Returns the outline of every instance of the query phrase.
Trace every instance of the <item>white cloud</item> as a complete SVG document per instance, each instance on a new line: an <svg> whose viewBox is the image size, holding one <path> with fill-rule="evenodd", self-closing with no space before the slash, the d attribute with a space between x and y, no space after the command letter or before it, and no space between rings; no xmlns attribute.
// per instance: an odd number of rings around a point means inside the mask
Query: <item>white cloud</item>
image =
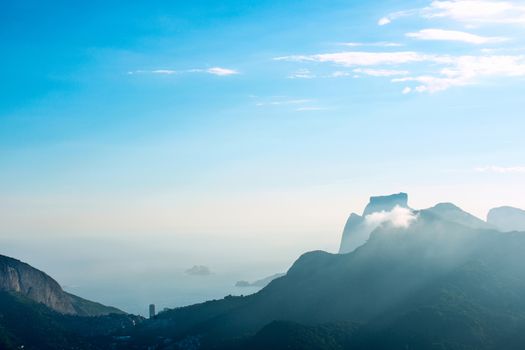
<svg viewBox="0 0 525 350"><path fill-rule="evenodd" d="M177 71L168 69L158 69L154 70L141 70L129 71L126 73L130 75L139 74L155 74L166 75L170 75L178 73Z"/></svg>
<svg viewBox="0 0 525 350"><path fill-rule="evenodd" d="M218 67L213 67L205 70L207 73L219 76L226 76L239 74L239 72L235 70L226 68Z"/></svg>
<svg viewBox="0 0 525 350"><path fill-rule="evenodd" d="M421 40L446 41L457 41L474 44L483 44L503 42L509 39L498 37L485 37L465 32L460 31L437 29L424 29L417 32L412 32L404 34L408 37Z"/></svg>
<svg viewBox="0 0 525 350"><path fill-rule="evenodd" d="M314 99L287 99L283 96L279 97L275 97L270 100L257 102L256 105L258 107L286 107L294 110L299 112L308 111L314 111L327 110L328 108L314 105L318 102Z"/></svg>
<svg viewBox="0 0 525 350"><path fill-rule="evenodd" d="M308 69L300 69L288 75L288 78L293 79L311 79L317 77Z"/></svg>
<svg viewBox="0 0 525 350"><path fill-rule="evenodd" d="M404 17L410 16L415 14L419 12L421 10L417 9L412 9L410 10L400 11L391 13L379 19L377 23L379 26L383 26L389 24L394 20Z"/></svg>
<svg viewBox="0 0 525 350"><path fill-rule="evenodd" d="M382 42L368 42L370 43L362 42L351 42L341 43L339 44L343 46L354 47L361 47L365 46L370 47L397 47L402 46L402 44L393 42L386 42L380 41Z"/></svg>
<svg viewBox="0 0 525 350"><path fill-rule="evenodd" d="M378 20L378 25L382 26L391 23L391 20L387 17L383 17Z"/></svg>
<svg viewBox="0 0 525 350"><path fill-rule="evenodd" d="M294 110L299 111L315 111L328 110L328 108L322 107L310 106L306 106L304 107L299 107Z"/></svg>
<svg viewBox="0 0 525 350"><path fill-rule="evenodd" d="M466 56L450 56L448 64L439 71L437 75L425 75L392 79L392 82L416 82L421 84L415 87L415 91L420 92L428 92L432 93L445 90L451 87L458 86L463 86L477 83L483 78L516 77L525 76L525 56Z"/></svg>
<svg viewBox="0 0 525 350"><path fill-rule="evenodd" d="M306 62L329 63L346 67L357 67L352 72L370 76L383 77L408 74L408 70L376 68L372 66L397 66L416 63L420 64L425 63L427 67L418 67L435 72L422 75L415 75L392 79L393 83L406 82L413 82L420 83L412 89L418 92L435 92L442 91L455 86L462 86L480 83L483 79L498 78L520 77L525 76L525 55L463 55L459 56L427 54L413 51L381 52L350 51L344 52L309 55L299 55L279 57L274 59L299 62ZM348 76L348 72L336 72L326 77ZM298 72L306 77L314 77L307 69Z"/></svg>
<svg viewBox="0 0 525 350"><path fill-rule="evenodd" d="M260 102L256 103L256 106L272 106L291 105L299 105L309 103L315 101L311 99L285 99L283 100L276 100L272 101Z"/></svg>
<svg viewBox="0 0 525 350"><path fill-rule="evenodd" d="M408 208L397 206L391 210L372 213L364 217L364 222L355 227L352 233L351 237L347 237L348 241L345 242L345 251L350 252L363 245L368 241L372 232L382 225L388 225L395 228L407 228L418 219L418 215Z"/></svg>
<svg viewBox="0 0 525 350"><path fill-rule="evenodd" d="M442 91L454 86L458 86L467 85L468 81L458 78L457 79L451 78L445 78L433 76L423 75L421 76L414 77L396 78L391 81L395 83L400 82L416 82L420 84L414 88L414 91L421 92L435 93L436 92Z"/></svg>
<svg viewBox="0 0 525 350"><path fill-rule="evenodd" d="M386 25L399 18L408 16L417 15L427 19L442 18L447 18L461 23L468 26L484 24L525 24L525 6L523 2L513 1L466 0L448 0L444 1L437 0L431 1L428 6L421 8L395 12L383 17L378 21L378 25Z"/></svg>
<svg viewBox="0 0 525 350"><path fill-rule="evenodd" d="M375 228L383 224L388 224L394 227L399 228L407 228L417 219L417 215L411 210L407 208L396 206L390 211L384 211L372 213L366 216L365 217L365 222L367 225Z"/></svg>
<svg viewBox="0 0 525 350"><path fill-rule="evenodd" d="M509 167L495 166L484 166L486 167L481 167L475 168L475 171L485 173L490 173L509 174L525 174L525 166L513 166Z"/></svg>
<svg viewBox="0 0 525 350"><path fill-rule="evenodd" d="M376 77L392 77L391 83L405 83L401 92L405 94L416 92L434 93L456 87L485 83L491 80L507 78L525 77L525 57L522 48L512 47L503 47L484 48L472 54L428 54L420 51L400 50L390 52L386 49L381 51L359 49L340 52L282 56L273 58L278 61L301 62L308 65L324 63L353 69L341 70L323 75L315 75L305 68L294 73L289 77L300 77L305 78L322 77L327 78L351 76L356 78L369 76ZM411 16L418 16L424 19L444 18L457 21L468 27L478 26L482 23L525 23L525 1L451 0L433 0L425 7L394 12L380 19L378 24L385 25L399 18ZM467 31L430 28L409 32L404 35L412 39L432 41L452 41L477 45L500 43L510 39L504 37L479 34ZM378 41L369 43L351 42L340 44L353 48L373 46L381 47L398 46L394 43Z"/></svg>
<svg viewBox="0 0 525 350"><path fill-rule="evenodd" d="M377 69L357 68L353 70L354 73L358 73L376 77L385 77L394 76L405 75L409 74L409 72L405 70L395 70Z"/></svg>
<svg viewBox="0 0 525 350"><path fill-rule="evenodd" d="M311 55L297 55L277 57L273 59L280 61L303 62L311 62L332 63L344 66L365 66L388 65L397 65L401 64L426 61L438 56L427 55L410 51L386 52L349 51L344 52Z"/></svg>
<svg viewBox="0 0 525 350"><path fill-rule="evenodd" d="M160 69L156 70L150 71L155 74L164 74L169 75L177 73L177 72L173 70L163 69Z"/></svg>
<svg viewBox="0 0 525 350"><path fill-rule="evenodd" d="M136 74L148 74L169 75L187 73L206 73L219 76L226 76L230 75L239 74L236 70L218 67L213 67L208 69L202 69L200 68L181 70L180 71L169 69L140 70L130 71L127 74L131 75Z"/></svg>
<svg viewBox="0 0 525 350"><path fill-rule="evenodd" d="M452 67L443 69L441 72L444 76L455 78L474 78L480 76L525 76L525 55L502 55L480 56L470 56L467 55L463 56L455 57Z"/></svg>
<svg viewBox="0 0 525 350"><path fill-rule="evenodd" d="M456 21L468 24L481 24L485 23L500 24L506 23L509 24L525 24L525 6L522 2L502 1L474 0L452 0L450 1L432 1L429 6L421 10L422 16L428 18L449 18Z"/></svg>
<svg viewBox="0 0 525 350"><path fill-rule="evenodd" d="M353 75L352 73L343 71L335 71L329 75L329 77L336 78L341 77L345 77Z"/></svg>

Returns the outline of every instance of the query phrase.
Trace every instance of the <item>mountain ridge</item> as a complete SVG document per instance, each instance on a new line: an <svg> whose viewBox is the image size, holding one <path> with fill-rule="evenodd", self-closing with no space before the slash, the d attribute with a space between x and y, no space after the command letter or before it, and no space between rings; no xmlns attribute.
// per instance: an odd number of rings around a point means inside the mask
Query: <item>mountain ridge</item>
<svg viewBox="0 0 525 350"><path fill-rule="evenodd" d="M258 293L243 297L228 297L224 299L168 311L148 323L146 328L138 327L136 337L145 337L154 342L155 337L178 339L197 337L202 340L202 349L216 349L218 344L229 344L225 348L236 349L229 341L245 337L249 343L240 343L238 349L251 349L249 339L259 339L283 332L293 332L289 341L295 342L297 334L320 337L330 342L337 332L316 329L317 325L345 322L358 325L359 333L350 332L335 348L368 349L405 349L410 343L410 348L423 349L434 349L433 344L442 344L442 349L498 349L507 341L510 345L507 349L519 349L520 325L525 325L525 304L520 296L525 292L525 260L520 257L525 245L525 234L505 234L494 229L475 227L479 223L456 206L440 205L437 210L431 208L412 212L418 218L407 227L381 225L374 229L367 242L350 253L338 254L316 251L303 254L293 263L286 275L273 281ZM259 333L267 325L279 320L300 324L299 330L287 324L281 329ZM493 322L494 317L504 324L512 324L514 328L506 330Z"/></svg>
<svg viewBox="0 0 525 350"><path fill-rule="evenodd" d="M57 281L42 271L35 268L28 264L17 259L2 255L0 255L0 290L7 292L16 293L24 296L31 300L45 305L51 309L62 314L70 315L89 316L96 316L107 315L112 313L121 314L125 312L116 308L107 306L87 300L64 291Z"/></svg>

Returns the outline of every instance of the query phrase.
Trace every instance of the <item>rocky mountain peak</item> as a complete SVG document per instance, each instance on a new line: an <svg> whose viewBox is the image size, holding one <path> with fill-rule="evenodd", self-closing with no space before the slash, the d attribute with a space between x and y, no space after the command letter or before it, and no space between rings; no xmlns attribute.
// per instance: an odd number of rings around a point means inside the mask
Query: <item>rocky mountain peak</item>
<svg viewBox="0 0 525 350"><path fill-rule="evenodd" d="M388 211L392 210L394 207L398 206L408 208L408 194L400 192L402 193L383 196L371 196L368 205L364 208L363 216L365 216L375 212Z"/></svg>

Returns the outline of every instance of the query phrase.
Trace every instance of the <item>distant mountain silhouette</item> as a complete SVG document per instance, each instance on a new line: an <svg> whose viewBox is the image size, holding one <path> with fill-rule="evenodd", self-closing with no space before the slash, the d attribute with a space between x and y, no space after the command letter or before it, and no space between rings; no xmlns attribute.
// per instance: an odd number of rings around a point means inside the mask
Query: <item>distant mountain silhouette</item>
<svg viewBox="0 0 525 350"><path fill-rule="evenodd" d="M21 295L38 303L42 303L53 310L63 314L77 315L82 316L95 316L106 315L114 313L119 314L125 313L117 308L102 305L65 292L55 280L43 272L32 267L26 263L20 261L6 256L0 255L0 291L13 292Z"/></svg>
<svg viewBox="0 0 525 350"><path fill-rule="evenodd" d="M446 221L453 222L472 228L487 229L494 229L494 226L462 210L462 209L451 203L440 203L435 206L425 210L432 213Z"/></svg>
<svg viewBox="0 0 525 350"><path fill-rule="evenodd" d="M276 279L285 275L284 273L279 273L275 274L253 282L243 281L243 280L236 282L235 286L243 288L248 287L257 287L262 288L266 286L272 281Z"/></svg>
<svg viewBox="0 0 525 350"><path fill-rule="evenodd" d="M487 222L498 228L499 230L504 231L525 231L525 210L517 208L506 206L495 208L490 210L487 216Z"/></svg>

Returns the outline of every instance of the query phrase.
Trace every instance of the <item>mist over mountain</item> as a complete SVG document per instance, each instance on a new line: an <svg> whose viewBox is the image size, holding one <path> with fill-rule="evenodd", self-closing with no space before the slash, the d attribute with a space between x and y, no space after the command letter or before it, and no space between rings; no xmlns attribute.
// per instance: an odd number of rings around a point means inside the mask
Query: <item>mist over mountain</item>
<svg viewBox="0 0 525 350"><path fill-rule="evenodd" d="M517 208L506 206L495 208L490 210L487 216L487 222L496 227L502 231L525 231L525 210Z"/></svg>
<svg viewBox="0 0 525 350"><path fill-rule="evenodd" d="M354 213L351 214L346 223L344 228L339 251L341 253L349 253L365 243L371 232L378 226L373 222L367 222L366 217L376 213L386 212L390 212L396 207L409 209L408 204L408 196L405 192L386 196L376 196L370 197L370 201L365 208L362 215ZM404 215L409 214L405 210Z"/></svg>
<svg viewBox="0 0 525 350"><path fill-rule="evenodd" d="M164 311L147 321L131 315L116 314L94 317L79 317L78 304L44 273L14 259L2 257L2 289L10 291L0 293L0 301L5 306L0 312L0 345L12 350L21 344L33 344L29 348L39 349L31 339L37 339L51 349L177 349L181 350L236 349L335 349L384 350L425 349L476 350L521 349L525 340L525 268L525 232L504 232L450 203L441 203L428 209L418 210L410 208L406 193L390 196L372 197L362 216L352 214L350 219L372 231L358 238L359 246L355 241L357 231L347 224L343 237L350 246L356 246L351 252L335 254L322 251L313 251L301 255L283 276L271 276L272 281L257 293L245 296L227 296L221 299ZM32 315L32 330L28 333L18 321L17 314Z"/></svg>
<svg viewBox="0 0 525 350"><path fill-rule="evenodd" d="M525 244L525 233L503 233L451 204L441 204L425 210L414 210L400 206L394 201L379 212L369 211L363 220L372 215L379 223L365 243L350 253L338 254L316 251L304 254L294 263L285 276L276 279L258 293L243 297L232 296L166 312L136 328L131 343L138 348L153 343L162 349L171 347L158 344L158 339L176 346L198 338L199 348L256 349L259 343L278 349L492 349L520 349L524 340L525 320L525 303L521 296L525 291L525 260L521 257ZM408 215L412 219L399 221L399 217Z"/></svg>

